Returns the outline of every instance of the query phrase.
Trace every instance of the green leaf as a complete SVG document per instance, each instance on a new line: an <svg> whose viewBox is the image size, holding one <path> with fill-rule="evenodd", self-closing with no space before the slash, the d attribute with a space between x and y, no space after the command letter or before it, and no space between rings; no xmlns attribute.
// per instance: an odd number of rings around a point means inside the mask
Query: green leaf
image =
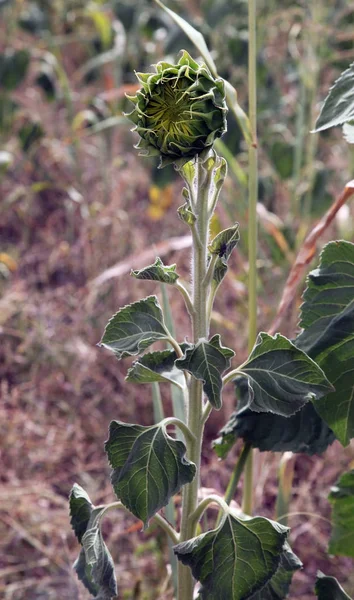
<svg viewBox="0 0 354 600"><path fill-rule="evenodd" d="M171 497L179 491L182 486L192 481L196 471L195 465L185 458L186 449L184 443L170 437L167 433L163 422L149 427L112 421L110 425L109 438L105 445L109 461L113 469L112 478L112 485L117 496L130 511L147 526L149 519L161 508L167 505Z"/></svg>
<svg viewBox="0 0 354 600"><path fill-rule="evenodd" d="M247 408L248 402L248 384L246 378L240 377L235 380L238 399L237 409L231 416L229 420L219 433L219 437L213 442L214 450L220 458L225 458L238 439L242 439L261 451L304 453L310 455L323 453L335 439L334 433L321 418L317 413L312 403L308 403L299 411L290 417L285 417L270 413L257 413Z"/></svg>
<svg viewBox="0 0 354 600"><path fill-rule="evenodd" d="M271 579L261 591L251 596L250 600L282 600L287 597L291 583L293 575L295 571L302 568L302 563L292 551L288 543L286 542L282 551L279 566L276 572Z"/></svg>
<svg viewBox="0 0 354 600"><path fill-rule="evenodd" d="M354 63L352 63L348 69L344 71L336 81L330 90L328 95L324 102L319 116L316 123L315 132L321 131L331 127L343 124L354 119Z"/></svg>
<svg viewBox="0 0 354 600"><path fill-rule="evenodd" d="M165 6L160 0L155 0L158 5L171 17L173 21L177 24L196 47L200 54L203 58L209 69L214 76L217 76L216 66L202 34L193 27L184 19L178 15L173 11Z"/></svg>
<svg viewBox="0 0 354 600"><path fill-rule="evenodd" d="M240 238L239 233L239 226L237 222L234 226L220 232L212 241L208 248L211 254L214 254L226 259L226 262L231 254L231 253L236 246Z"/></svg>
<svg viewBox="0 0 354 600"><path fill-rule="evenodd" d="M212 74L216 77L218 76L216 66L202 34L193 27L186 21L170 9L165 6L161 0L154 0L172 19L188 37L197 49L207 65ZM239 124L245 139L248 144L252 144L253 141L249 118L238 103L237 93L234 87L226 80L224 82L227 102L229 107L233 112Z"/></svg>
<svg viewBox="0 0 354 600"><path fill-rule="evenodd" d="M222 404L221 397L222 383L221 374L230 366L230 360L235 354L231 349L221 346L220 341L220 337L217 333L208 341L202 339L195 345L185 351L185 356L177 360L175 364L179 369L188 371L197 379L203 381L203 389L209 401L216 410L220 409Z"/></svg>
<svg viewBox="0 0 354 600"><path fill-rule="evenodd" d="M73 567L79 579L84 585L89 592L90 592L92 596L96 597L99 591L99 587L93 582L92 575L92 570L91 566L87 563L84 549L82 548L78 557L74 563Z"/></svg>
<svg viewBox="0 0 354 600"><path fill-rule="evenodd" d="M99 589L95 600L109 600L117 596L118 592L113 561L111 556L103 539L99 526L87 529L82 539L85 561L80 560L80 555L76 570L79 576L82 577L82 581L90 592L95 586Z"/></svg>
<svg viewBox="0 0 354 600"><path fill-rule="evenodd" d="M266 585L277 571L286 539L289 530L279 524L258 516L251 519L237 517L230 511L223 519L218 528L175 546L174 550L179 560L190 567L194 576L201 584L199 592L201 600L246 600Z"/></svg>
<svg viewBox="0 0 354 600"><path fill-rule="evenodd" d="M325 373L327 378L334 386L335 392L313 400L316 410L334 432L336 436L345 447L354 435L354 261L354 244L344 241L328 243L322 252L319 268L311 272L308 279L308 285L303 297L304 302L301 308L301 318L300 325L305 329L295 341L296 345L305 351L318 363Z"/></svg>
<svg viewBox="0 0 354 600"><path fill-rule="evenodd" d="M233 250L237 245L240 238L239 233L239 225L235 224L234 226L225 230L220 232L212 241L208 248L211 254L218 256L214 270L213 277L217 284L219 285L226 274L228 266L227 265L229 258Z"/></svg>
<svg viewBox="0 0 354 600"><path fill-rule="evenodd" d="M176 265L167 266L163 264L162 260L158 257L157 257L154 264L148 266L140 270L132 270L131 275L138 279L142 279L158 281L164 283L173 285L180 276L176 273Z"/></svg>
<svg viewBox="0 0 354 600"><path fill-rule="evenodd" d="M273 337L265 333L260 333L253 349L247 361L239 371L248 377L249 389L249 399L248 408L256 412L271 412L285 417L289 417L299 410L310 400L321 397L333 389L319 366L301 350L294 346L291 341L279 334Z"/></svg>
<svg viewBox="0 0 354 600"><path fill-rule="evenodd" d="M86 531L94 506L85 490L75 482L70 494L69 501L71 521L71 525L80 544L83 536Z"/></svg>
<svg viewBox="0 0 354 600"><path fill-rule="evenodd" d="M11 91L21 84L27 73L30 61L30 53L26 50L18 50L16 51L11 49L0 55L0 89L3 88L8 91Z"/></svg>
<svg viewBox="0 0 354 600"><path fill-rule="evenodd" d="M315 589L318 600L352 600L345 592L338 582L334 577L327 576L320 572L318 572L317 577Z"/></svg>
<svg viewBox="0 0 354 600"><path fill-rule="evenodd" d="M126 306L118 311L110 320L107 325L101 341L99 345L113 351L118 359L126 356L137 355L145 349L155 341L168 338L168 333L165 327L162 311L156 296L150 296L142 300Z"/></svg>
<svg viewBox="0 0 354 600"><path fill-rule="evenodd" d="M178 357L174 350L165 350L165 351L150 353L144 355L134 362L132 366L128 371L126 379L128 382L138 383L169 382L178 386L183 389L185 385L183 373L175 366L175 362ZM186 344L180 345L183 351L189 346Z"/></svg>
<svg viewBox="0 0 354 600"><path fill-rule="evenodd" d="M100 528L100 518L106 506L95 508L85 490L79 485L75 483L71 491L69 503L70 503L71 525L79 541L83 547L78 557L73 566L79 578L91 594L98 600L109 600L117 595L117 586L112 558L103 540Z"/></svg>
<svg viewBox="0 0 354 600"><path fill-rule="evenodd" d="M332 531L329 546L329 552L330 554L354 557L354 470L353 470L342 475L336 485L332 488L328 498L332 506Z"/></svg>

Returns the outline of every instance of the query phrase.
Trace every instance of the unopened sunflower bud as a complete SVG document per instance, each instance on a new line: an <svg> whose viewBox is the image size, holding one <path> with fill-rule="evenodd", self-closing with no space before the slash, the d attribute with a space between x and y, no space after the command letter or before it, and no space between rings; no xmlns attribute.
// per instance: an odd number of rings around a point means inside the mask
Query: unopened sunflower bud
<svg viewBox="0 0 354 600"><path fill-rule="evenodd" d="M137 146L146 156L161 155L161 166L171 163L183 164L213 145L214 141L226 131L226 106L223 80L214 78L205 64L199 64L193 60L187 52L184 51L176 66L162 61L155 65L156 73L138 73L137 76L142 86L135 96L129 98L135 103L135 108L128 116L136 125L135 129L141 138Z"/></svg>

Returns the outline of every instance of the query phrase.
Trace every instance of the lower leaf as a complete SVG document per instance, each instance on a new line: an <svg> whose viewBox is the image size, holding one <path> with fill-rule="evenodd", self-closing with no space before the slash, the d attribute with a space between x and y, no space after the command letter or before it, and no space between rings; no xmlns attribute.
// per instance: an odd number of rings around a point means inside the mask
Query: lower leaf
<svg viewBox="0 0 354 600"><path fill-rule="evenodd" d="M150 427L123 423L118 421L112 421L110 425L109 438L105 446L109 461L113 469L112 482L116 494L119 499L131 512L147 526L149 519L161 508L167 505L171 497L179 491L182 486L192 481L196 471L195 465L185 458L186 450L184 443L169 436L163 422Z"/></svg>
<svg viewBox="0 0 354 600"><path fill-rule="evenodd" d="M224 517L218 528L175 546L174 550L179 560L190 567L194 576L201 584L199 592L201 600L246 600L250 598L267 584L278 570L289 529L262 517L248 518L238 518L231 512Z"/></svg>

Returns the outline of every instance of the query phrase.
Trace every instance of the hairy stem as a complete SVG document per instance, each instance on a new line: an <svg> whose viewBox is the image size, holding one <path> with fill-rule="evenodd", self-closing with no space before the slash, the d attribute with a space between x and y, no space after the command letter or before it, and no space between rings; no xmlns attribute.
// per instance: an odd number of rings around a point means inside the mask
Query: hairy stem
<svg viewBox="0 0 354 600"><path fill-rule="evenodd" d="M249 320L248 325L249 329L248 348L250 352L254 345L257 333L257 216L258 182L257 130L257 109L256 66L257 51L256 42L256 8L257 0L249 0L248 7L249 51L248 61L249 105L249 116L253 142L249 146L249 177L248 242L249 276L248 286L249 296ZM253 478L253 453L251 451L248 457L245 469L245 479L243 501L243 511L247 514L252 514Z"/></svg>
<svg viewBox="0 0 354 600"><path fill-rule="evenodd" d="M198 179L196 203L194 208L197 219L195 225L198 236L193 236L193 250L192 293L193 311L192 316L193 340L196 344L200 338L207 337L209 326L207 315L207 290L205 284L205 280L207 269L207 253L209 220L207 212L208 208L208 183L202 180L203 174L203 165L197 162L196 166ZM189 539L195 535L195 523L191 516L196 509L198 501L198 493L200 478L200 469L201 449L204 423L203 418L203 397L202 382L192 377L190 383L186 422L190 431L194 434L196 440L189 442L189 449L188 458L196 464L196 475L193 481L183 489L182 515L181 520L180 541L182 542ZM178 563L178 600L193 600L194 581L190 568Z"/></svg>

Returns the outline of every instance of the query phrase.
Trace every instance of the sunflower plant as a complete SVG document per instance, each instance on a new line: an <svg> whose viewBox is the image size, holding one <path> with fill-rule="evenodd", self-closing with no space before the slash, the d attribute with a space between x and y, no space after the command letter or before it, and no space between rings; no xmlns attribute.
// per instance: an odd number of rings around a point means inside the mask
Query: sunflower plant
<svg viewBox="0 0 354 600"><path fill-rule="evenodd" d="M242 511L231 507L231 499L245 467L245 496L250 478L252 449L314 453L321 452L337 437L345 446L354 431L353 421L346 412L353 388L353 357L354 245L345 241L328 244L322 253L320 265L310 276L301 311L301 334L293 341L280 334L259 333L250 346L249 356L243 364L237 364L234 351L224 345L219 334L210 334L210 321L214 300L228 269L228 261L239 240L239 228L236 222L210 239L210 225L227 173L226 160L217 154L214 143L226 130L227 108L225 83L205 63L196 61L185 50L177 63L159 62L152 73L138 73L141 88L132 99L134 107L129 116L139 137L138 147L143 155L160 156L161 167L172 162L184 183L182 204L177 213L192 236L192 270L189 285L181 284L176 265L165 265L161 259L132 274L135 278L151 280L170 286L182 295L192 326L192 339L173 335L157 296L149 296L119 309L110 319L99 344L120 359L137 356L127 374L127 381L139 384L169 382L183 396L184 408L182 417L172 416L150 426L112 420L105 449L112 470L111 481L117 501L109 505L94 506L86 491L76 483L70 494L71 524L82 548L74 567L79 578L93 596L101 600L108 600L119 595L113 561L102 535L101 525L106 512L114 510L127 510L141 522L144 530L152 523L162 528L171 541L178 564L176 595L177 600L280 600L288 595L293 574L303 566L289 545L289 528L278 521L252 515L252 507L245 501ZM226 494L200 497L200 467L204 428L212 411L221 409L223 386L235 384L238 401L237 410L213 445L220 458L224 458L236 440L243 439L244 446ZM320 574L316 584L316 592L321 599L347 597L335 579ZM213 529L205 529L204 514L212 504L219 508ZM255 129L250 140L250 180L255 162ZM333 492L333 503L339 515L341 494ZM150 350L157 341L167 345L165 350ZM354 484L349 473L348 478L340 484L342 489ZM174 524L166 515L172 502ZM173 500L181 492L182 506ZM337 411L332 409L339 396L341 401ZM254 178L249 186L252 194L255 188ZM326 595L330 585L334 595Z"/></svg>

